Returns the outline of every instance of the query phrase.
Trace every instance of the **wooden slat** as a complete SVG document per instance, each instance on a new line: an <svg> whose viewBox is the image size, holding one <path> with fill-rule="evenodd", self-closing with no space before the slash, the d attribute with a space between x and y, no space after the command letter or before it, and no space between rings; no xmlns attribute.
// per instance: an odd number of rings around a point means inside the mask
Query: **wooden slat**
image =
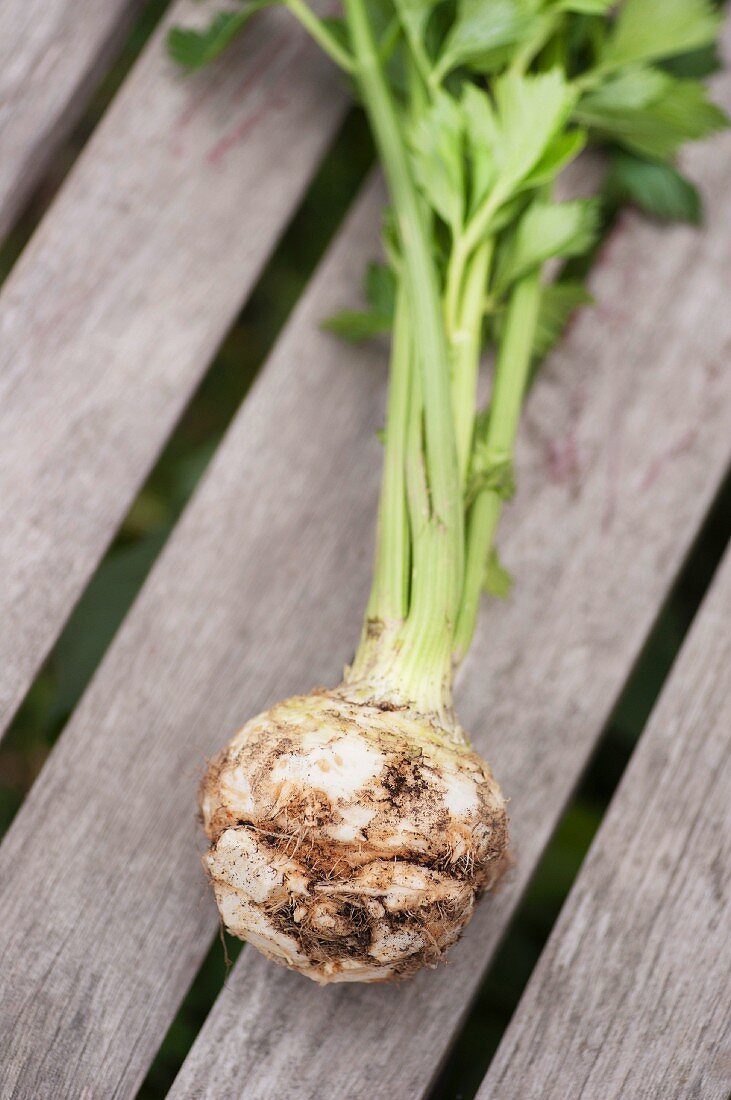
<svg viewBox="0 0 731 1100"><path fill-rule="evenodd" d="M378 425L383 385L382 352L376 346L354 356L317 328L320 318L353 300L365 259L377 247L380 194L368 202L313 283L244 406L0 849L0 1033L8 1047L0 1061L0 1095L65 1097L132 1096L215 932L216 917L195 851L201 842L195 816L196 787L205 759L243 716L286 693L337 677L357 635L370 565L371 523L379 473Z"/></svg>
<svg viewBox="0 0 731 1100"><path fill-rule="evenodd" d="M731 1093L731 889L731 556L729 552L688 638L490 1070L478 1094L479 1100L624 1100L628 1097L662 1100L726 1100Z"/></svg>
<svg viewBox="0 0 731 1100"><path fill-rule="evenodd" d="M371 196L351 222L310 288L0 850L0 950L0 1027L9 1038L1 1085L22 1095L129 1095L137 1084L215 929L215 913L193 851L199 834L191 810L203 760L245 716L281 695L335 679L357 635L370 565L384 381L380 348L350 351L317 329L317 320L348 300L364 259L375 248L378 203ZM730 395L718 367L731 332L725 294L731 249L723 232L731 202L723 185L731 162L729 143L695 155L695 167L715 196L711 234L659 230L627 218L594 279L604 312L584 317L534 393L520 459L521 497L509 516L502 547L520 582L512 602L492 605L462 679L461 712L511 794L519 862L514 883L483 907L450 966L401 988L320 990L245 953L176 1086L183 1096L414 1096L427 1082L530 873L706 509L728 459ZM645 303L647 314L625 313L625 301ZM664 318L662 346L657 346L656 315Z"/></svg>
<svg viewBox="0 0 731 1100"><path fill-rule="evenodd" d="M4 0L0 7L0 240L4 236L63 140L81 113L95 84L143 0L22 0Z"/></svg>
<svg viewBox="0 0 731 1100"><path fill-rule="evenodd" d="M0 732L8 722L189 397L286 223L343 113L347 95L333 69L285 12L267 12L254 21L244 43L220 66L192 80L176 74L157 35L134 70L6 284L0 297L0 498L3 510L0 540ZM190 20L188 5L174 7L170 20Z"/></svg>
<svg viewBox="0 0 731 1100"><path fill-rule="evenodd" d="M708 230L660 229L628 215L613 235L591 280L600 307L583 315L542 376L530 400L519 460L519 492L501 540L505 560L518 579L513 599L487 608L458 686L459 711L479 748L492 762L509 798L517 865L511 881L494 897L485 900L448 966L399 987L317 988L246 950L217 1001L172 1090L173 1098L272 1100L277 1097L369 1099L374 1096L418 1097L428 1088L598 737L725 471L730 457L731 394L724 374L731 327L725 288L731 275L731 198L726 183L731 166L730 138L692 152L691 168L709 196ZM727 105L731 100L731 79L719 88Z"/></svg>

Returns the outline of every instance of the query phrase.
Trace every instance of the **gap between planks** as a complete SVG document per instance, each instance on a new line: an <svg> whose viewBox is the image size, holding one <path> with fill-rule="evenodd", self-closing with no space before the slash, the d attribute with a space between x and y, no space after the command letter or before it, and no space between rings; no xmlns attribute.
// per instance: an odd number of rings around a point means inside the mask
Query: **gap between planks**
<svg viewBox="0 0 731 1100"><path fill-rule="evenodd" d="M559 919L478 1094L480 1100L623 1100L629 1096L641 1100L726 1100L731 1092L731 1004L729 1000L731 896L731 696L729 678L731 667L731 553L727 552Z"/></svg>
<svg viewBox="0 0 731 1100"><path fill-rule="evenodd" d="M167 25L188 17L191 5L176 5L137 63L4 286L0 298L0 439L0 498L3 502L0 554L0 734L7 725L277 241L345 113L347 95L338 75L286 12L264 12L227 59L199 77L183 78L165 56L163 40Z"/></svg>
<svg viewBox="0 0 731 1100"><path fill-rule="evenodd" d="M145 0L36 0L5 0L0 7L0 207L0 237L2 241L85 106L93 90Z"/></svg>

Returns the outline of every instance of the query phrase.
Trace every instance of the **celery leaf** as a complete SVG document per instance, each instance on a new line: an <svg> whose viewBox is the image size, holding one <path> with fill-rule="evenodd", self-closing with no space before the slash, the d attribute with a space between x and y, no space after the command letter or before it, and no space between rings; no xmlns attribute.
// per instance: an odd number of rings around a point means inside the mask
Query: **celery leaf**
<svg viewBox="0 0 731 1100"><path fill-rule="evenodd" d="M220 55L243 29L253 14L262 9L278 2L278 0L251 0L247 4L236 10L219 12L214 15L206 27L200 30L191 28L174 27L168 32L167 41L168 52L174 61L189 72L201 69Z"/></svg>
<svg viewBox="0 0 731 1100"><path fill-rule="evenodd" d="M574 103L575 94L561 70L553 69L546 73L530 76L521 76L509 73L497 79L494 86L496 109L494 144L498 173L503 188L510 190L525 179L541 161L551 143L567 120Z"/></svg>
<svg viewBox="0 0 731 1100"><path fill-rule="evenodd" d="M716 43L707 46L671 57L661 63L662 68L679 78L696 79L704 79L718 72L722 66Z"/></svg>
<svg viewBox="0 0 731 1100"><path fill-rule="evenodd" d="M728 122L725 113L710 100L704 85L692 80L679 80L657 70L639 69L620 76L583 98L576 111L576 118L584 125L649 159L664 160L671 158L685 141L703 138L724 128Z"/></svg>
<svg viewBox="0 0 731 1100"><path fill-rule="evenodd" d="M493 107L487 93L470 82L465 84L462 96L461 105L464 118L466 142L470 165L470 209L474 210L485 195L495 178L496 166L492 145L496 130Z"/></svg>
<svg viewBox="0 0 731 1100"><path fill-rule="evenodd" d="M534 202L521 219L500 260L495 281L495 291L499 296L517 279L538 267L551 258L567 258L582 254L590 248L596 238L599 225L599 206L595 200L585 199L556 203Z"/></svg>
<svg viewBox="0 0 731 1100"><path fill-rule="evenodd" d="M503 500L510 500L515 492L515 478L512 457L503 457L499 459L490 456L487 440L487 429L489 422L489 410L484 415L476 419L471 468L465 492L465 503L468 507L481 492L488 491L495 493Z"/></svg>
<svg viewBox="0 0 731 1100"><path fill-rule="evenodd" d="M533 356L537 359L542 359L562 337L568 322L574 312L580 307L592 303L592 297L581 282L566 281L549 284L543 287L536 327L533 349Z"/></svg>
<svg viewBox="0 0 731 1100"><path fill-rule="evenodd" d="M583 130L575 129L570 131L559 133L550 143L539 160L521 184L523 189L539 187L553 181L567 165L573 161L585 147L587 140L587 133Z"/></svg>
<svg viewBox="0 0 731 1100"><path fill-rule="evenodd" d="M391 268L382 263L372 261L367 265L364 281L364 293L370 309L364 310L343 310L323 322L321 327L346 340L355 343L386 333L391 329L395 310L396 278Z"/></svg>
<svg viewBox="0 0 731 1100"><path fill-rule="evenodd" d="M443 74L461 65L468 65L483 73L492 72L504 63L518 44L531 32L537 17L534 6L522 0L459 0L455 22L444 44L438 71Z"/></svg>
<svg viewBox="0 0 731 1100"><path fill-rule="evenodd" d="M508 598L514 586L514 579L512 575L503 565L494 546L489 551L484 574L483 585L485 592L498 598Z"/></svg>
<svg viewBox="0 0 731 1100"><path fill-rule="evenodd" d="M356 343L390 331L392 321L391 317L372 311L342 310L332 316L321 323L321 328L349 342Z"/></svg>
<svg viewBox="0 0 731 1100"><path fill-rule="evenodd" d="M396 278L391 268L385 264L374 261L370 261L367 266L364 281L364 290L367 301L374 311L392 318L395 308L396 286Z"/></svg>
<svg viewBox="0 0 731 1100"><path fill-rule="evenodd" d="M695 186L668 163L650 161L619 152L613 156L605 184L605 191L612 204L632 203L649 215L665 221L681 221L696 225L700 224L702 216L701 199Z"/></svg>
<svg viewBox="0 0 731 1100"><path fill-rule="evenodd" d="M657 60L703 47L714 41L718 32L721 16L709 0L627 0L622 6L612 32L608 38L600 60L600 65L614 67L644 61Z"/></svg>
<svg viewBox="0 0 731 1100"><path fill-rule="evenodd" d="M462 224L464 214L465 194L463 141L464 129L464 116L456 101L445 93L438 93L431 104L421 113L411 131L411 143L415 174L420 187L433 209L456 232Z"/></svg>

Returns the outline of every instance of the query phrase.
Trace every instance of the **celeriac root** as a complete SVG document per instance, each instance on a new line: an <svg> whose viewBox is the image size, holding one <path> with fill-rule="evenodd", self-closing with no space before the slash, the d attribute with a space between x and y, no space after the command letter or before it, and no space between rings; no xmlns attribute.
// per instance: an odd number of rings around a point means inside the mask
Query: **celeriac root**
<svg viewBox="0 0 731 1100"><path fill-rule="evenodd" d="M470 919L476 897L496 882L507 862L507 818L504 799L487 765L471 750L460 730L445 731L412 711L356 701L342 688L288 699L249 721L209 767L199 797L203 821L211 846L205 858L223 923L229 932L254 944L267 956L320 982L392 980L437 963Z"/></svg>

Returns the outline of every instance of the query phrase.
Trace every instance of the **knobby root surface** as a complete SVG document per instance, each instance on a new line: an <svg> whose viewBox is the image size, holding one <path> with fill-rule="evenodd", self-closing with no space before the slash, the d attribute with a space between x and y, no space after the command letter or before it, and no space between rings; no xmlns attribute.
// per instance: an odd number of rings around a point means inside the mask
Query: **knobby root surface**
<svg viewBox="0 0 731 1100"><path fill-rule="evenodd" d="M496 882L507 864L507 818L504 800L489 768L477 755L413 712L353 701L340 689L290 698L249 721L209 767L202 784L200 801L204 826L212 846L205 858L223 923L229 932L254 944L270 958L319 982L391 980L437 964L469 920L477 897Z"/></svg>

